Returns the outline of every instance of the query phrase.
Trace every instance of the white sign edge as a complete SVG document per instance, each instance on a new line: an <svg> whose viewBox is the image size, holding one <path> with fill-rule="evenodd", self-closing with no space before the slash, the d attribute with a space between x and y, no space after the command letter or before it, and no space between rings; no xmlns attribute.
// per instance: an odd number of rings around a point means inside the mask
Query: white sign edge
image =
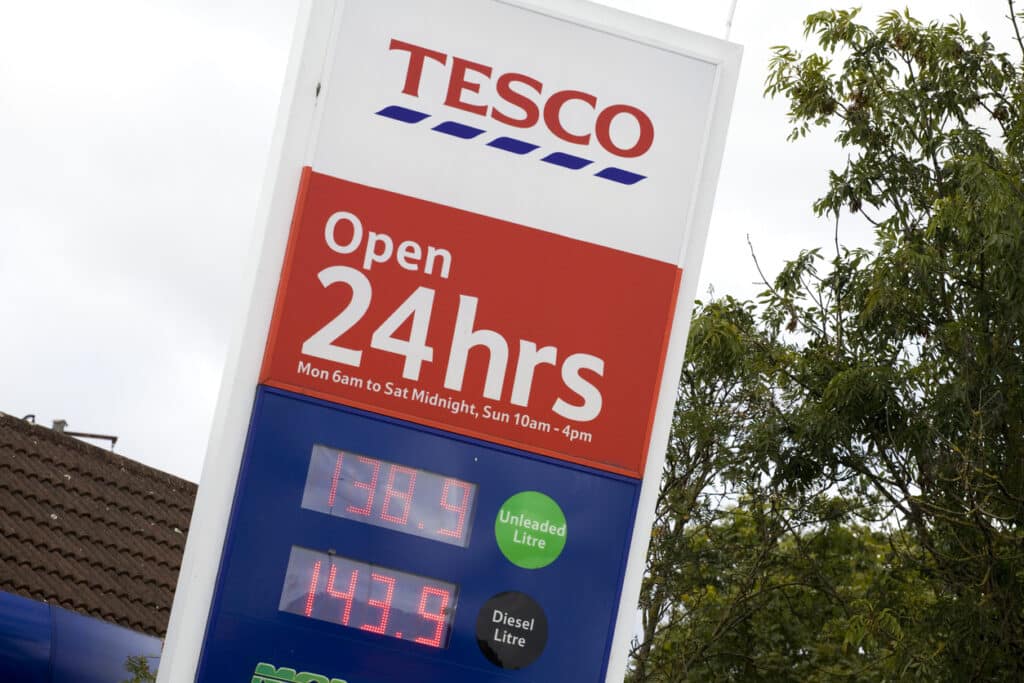
<svg viewBox="0 0 1024 683"><path fill-rule="evenodd" d="M671 328L638 503L605 677L606 683L620 683L624 680L632 642L650 538L676 401L678 381L683 366L691 318L724 151L743 50L740 45L582 0L497 0L509 5L517 6L710 63L717 69L714 94L708 105L708 121L691 215L686 217L679 228L687 231L677 264L683 271Z"/></svg>
<svg viewBox="0 0 1024 683"><path fill-rule="evenodd" d="M706 37L700 36L705 47L712 47L704 56L715 63L717 72L714 96L709 108L709 123L704 140L704 147L692 213L686 222L687 234L679 262L682 274L657 400L656 409L621 595L605 683L620 683L624 680L637 612L650 538L676 403L678 382L683 367L692 313L724 152L725 144L740 67L743 47L722 41L709 44Z"/></svg>
<svg viewBox="0 0 1024 683"><path fill-rule="evenodd" d="M246 311L236 328L227 357L185 548L157 676L157 683L181 683L195 680L218 575L268 333L295 203L318 108L316 91L325 62L337 5L329 0L303 0L298 7L293 39L256 220L257 233L250 247L242 290L251 293Z"/></svg>
<svg viewBox="0 0 1024 683"><path fill-rule="evenodd" d="M257 216L258 231L252 245L244 290L253 291L243 324L239 326L227 359L159 668L157 683L194 682L210 611L266 343L302 169L308 163L310 146L318 126L316 88L329 64L327 56L333 44L334 15L343 10L344 0L301 0L270 155L270 162ZM678 264L683 271L655 415L605 681L621 683L625 673L659 487L674 409L677 380L683 364L691 314L723 153L742 50L741 46L582 0L496 0L501 2L713 63L717 72L715 96L709 107L709 122L692 215L679 228L689 230Z"/></svg>

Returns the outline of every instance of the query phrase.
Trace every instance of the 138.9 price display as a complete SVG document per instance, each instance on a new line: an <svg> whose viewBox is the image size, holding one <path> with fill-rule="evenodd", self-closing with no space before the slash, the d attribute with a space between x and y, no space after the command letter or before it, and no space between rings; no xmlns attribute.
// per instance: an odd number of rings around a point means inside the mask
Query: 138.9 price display
<svg viewBox="0 0 1024 683"><path fill-rule="evenodd" d="M294 546L291 553L279 607L281 611L437 648L447 647L459 589L453 584Z"/></svg>
<svg viewBox="0 0 1024 683"><path fill-rule="evenodd" d="M476 485L457 479L353 453L316 445L313 450L301 507L327 514L463 547L468 545L475 501Z"/></svg>

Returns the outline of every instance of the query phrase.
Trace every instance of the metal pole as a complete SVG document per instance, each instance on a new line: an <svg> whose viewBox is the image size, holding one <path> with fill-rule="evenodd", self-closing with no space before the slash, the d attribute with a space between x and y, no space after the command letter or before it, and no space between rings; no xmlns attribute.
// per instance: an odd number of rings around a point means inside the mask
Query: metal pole
<svg viewBox="0 0 1024 683"><path fill-rule="evenodd" d="M737 8L738 0L732 0L731 6L727 20L726 24L725 37L724 35L725 40L729 40L733 23L734 18Z"/></svg>

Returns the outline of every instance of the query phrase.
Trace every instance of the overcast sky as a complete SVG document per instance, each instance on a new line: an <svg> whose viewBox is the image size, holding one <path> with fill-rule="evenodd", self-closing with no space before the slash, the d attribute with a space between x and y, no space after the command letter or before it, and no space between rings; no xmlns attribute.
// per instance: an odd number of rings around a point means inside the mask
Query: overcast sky
<svg viewBox="0 0 1024 683"><path fill-rule="evenodd" d="M76 0L37 2L8 0L0 6L0 411L20 417L32 413L42 425L66 418L70 430L119 435L116 452L191 480L199 478L225 355L247 295L239 281L250 242L296 13L293 1L234 2L222 0ZM760 290L745 238L749 235L767 274L801 249L829 243L832 227L814 219L809 207L823 188L827 169L845 158L824 134L796 144L786 142L785 105L761 98L770 45L804 46L801 19L814 10L848 5L814 0L739 0L730 39L746 47L698 296L713 286L716 293L752 297ZM1004 0L887 2L864 0L864 18L907 5L919 19L936 19L962 12L974 31L988 30L1007 50L1010 32ZM731 0L607 0L604 4L723 38ZM840 230L847 244L865 244L871 236L852 222Z"/></svg>

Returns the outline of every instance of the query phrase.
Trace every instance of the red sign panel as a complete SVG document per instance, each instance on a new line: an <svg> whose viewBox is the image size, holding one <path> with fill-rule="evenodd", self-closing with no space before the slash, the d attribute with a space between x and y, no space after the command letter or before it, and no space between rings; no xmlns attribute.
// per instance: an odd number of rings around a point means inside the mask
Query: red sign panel
<svg viewBox="0 0 1024 683"><path fill-rule="evenodd" d="M306 169L297 204L261 377L263 383L630 476L642 475L661 370L681 272L672 265L449 207L329 177Z"/></svg>

